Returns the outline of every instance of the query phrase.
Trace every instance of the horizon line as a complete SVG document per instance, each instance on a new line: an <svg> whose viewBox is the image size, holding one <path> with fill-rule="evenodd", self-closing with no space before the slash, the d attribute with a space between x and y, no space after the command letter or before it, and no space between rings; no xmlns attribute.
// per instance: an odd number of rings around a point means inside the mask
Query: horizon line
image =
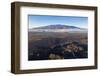
<svg viewBox="0 0 100 76"><path fill-rule="evenodd" d="M48 25L41 26L31 27L27 28L30 29L34 28L35 29L36 28L49 26L52 25L50 26L57 25L62 25L69 26L73 26L73 25L69 25L63 24L52 24ZM82 27L76 26L74 25L74 27L81 28L88 29L88 27Z"/></svg>

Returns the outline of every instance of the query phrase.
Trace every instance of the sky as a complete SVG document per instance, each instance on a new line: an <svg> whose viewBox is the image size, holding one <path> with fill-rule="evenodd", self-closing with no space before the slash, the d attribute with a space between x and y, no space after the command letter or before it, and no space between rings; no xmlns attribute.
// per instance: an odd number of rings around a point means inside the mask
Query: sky
<svg viewBox="0 0 100 76"><path fill-rule="evenodd" d="M79 27L82 28L87 28L88 26L88 17L81 17L77 16L79 17L75 16L58 16L44 15L29 15L28 18L28 23L29 29L32 28L40 27L49 25L58 24L66 25Z"/></svg>

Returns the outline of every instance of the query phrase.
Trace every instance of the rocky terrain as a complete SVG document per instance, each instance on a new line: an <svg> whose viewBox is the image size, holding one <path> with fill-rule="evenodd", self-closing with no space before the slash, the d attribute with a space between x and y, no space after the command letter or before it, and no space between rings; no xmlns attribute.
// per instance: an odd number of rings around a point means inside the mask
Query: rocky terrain
<svg viewBox="0 0 100 76"><path fill-rule="evenodd" d="M58 25L51 25L43 27L35 28L36 29L34 32L34 29L30 29L28 33L28 60L46 60L61 59L75 59L84 58L88 58L88 49L87 49L88 47L87 42L88 44L87 38L88 40L87 36L87 32L85 28L85 31L84 29L72 26ZM39 29L43 29L41 30L47 29L45 30L49 29L49 31L38 31ZM64 31L62 32L59 30L65 30L65 29L68 31ZM53 30L58 30L58 32L57 32ZM70 29L74 29L72 30L70 32ZM52 30L54 31L51 31Z"/></svg>

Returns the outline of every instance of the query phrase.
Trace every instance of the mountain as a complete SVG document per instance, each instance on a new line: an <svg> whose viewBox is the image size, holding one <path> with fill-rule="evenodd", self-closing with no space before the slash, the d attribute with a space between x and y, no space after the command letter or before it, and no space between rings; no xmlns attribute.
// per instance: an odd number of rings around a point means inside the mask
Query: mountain
<svg viewBox="0 0 100 76"><path fill-rule="evenodd" d="M81 29L81 28L73 26L64 25L58 24L54 24L56 25L50 25L41 27L35 28L33 29Z"/></svg>
<svg viewBox="0 0 100 76"><path fill-rule="evenodd" d="M74 32L78 31L76 32L82 31L86 31L87 29L77 27L73 26L65 25L58 24L54 24L54 25L43 26L41 27L33 28L29 29L29 31L36 32L69 32L69 31L71 32L76 31Z"/></svg>

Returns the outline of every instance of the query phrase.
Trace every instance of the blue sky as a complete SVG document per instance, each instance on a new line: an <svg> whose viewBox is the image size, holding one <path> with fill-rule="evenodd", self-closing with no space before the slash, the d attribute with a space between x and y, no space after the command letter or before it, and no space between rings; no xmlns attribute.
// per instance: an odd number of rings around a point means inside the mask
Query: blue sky
<svg viewBox="0 0 100 76"><path fill-rule="evenodd" d="M62 24L66 25L79 27L82 28L87 28L88 24L88 17L81 17L77 16L79 17L75 16L58 16L44 15L29 15L28 18L28 22L29 20L28 24L29 28L32 28L44 26L55 24Z"/></svg>

